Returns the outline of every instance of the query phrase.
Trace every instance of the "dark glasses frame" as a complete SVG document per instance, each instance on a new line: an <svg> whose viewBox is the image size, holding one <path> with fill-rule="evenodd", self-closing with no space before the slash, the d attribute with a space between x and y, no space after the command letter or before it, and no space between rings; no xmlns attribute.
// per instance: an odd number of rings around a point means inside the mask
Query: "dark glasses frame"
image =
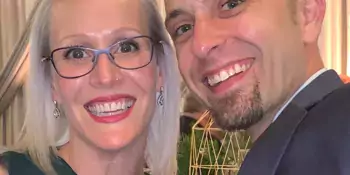
<svg viewBox="0 0 350 175"><path fill-rule="evenodd" d="M142 35L138 36L124 39L119 41L104 49L94 49L86 47L73 46L65 47L58 48L51 51L50 56L43 57L41 61L42 62L46 62L50 61L52 64L56 72L60 77L68 79L73 79L82 77L92 72L96 66L99 58L100 53L101 54L105 54L109 57L108 58L112 63L114 65L122 69L129 70L134 70L139 69L145 67L150 64L153 59L153 56L155 45L160 44L160 46L163 42L162 41L156 42L150 37L144 35ZM57 68L55 64L53 56L55 52L59 51L60 50L68 49L69 48L79 48L88 50L93 52L94 54L93 61L93 65L89 71L88 72L78 76L65 76L60 73ZM114 61L115 59L113 55L111 54L110 50L117 45L123 42L135 39L137 39L138 38L146 38L150 41L151 47L151 52L149 60L146 64L138 67L128 68L119 65Z"/></svg>

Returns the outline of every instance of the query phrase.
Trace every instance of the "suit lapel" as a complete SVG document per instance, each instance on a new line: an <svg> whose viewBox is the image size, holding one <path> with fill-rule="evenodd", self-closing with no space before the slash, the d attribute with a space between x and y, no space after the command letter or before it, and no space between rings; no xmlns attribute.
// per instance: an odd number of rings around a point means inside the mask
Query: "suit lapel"
<svg viewBox="0 0 350 175"><path fill-rule="evenodd" d="M247 155L239 171L239 175L255 175L259 174L264 175L274 175L289 143L298 126L307 114L307 111L320 101L331 92L338 88L343 84L336 72L332 70L329 70L322 74L314 80L297 95L292 101L283 111L274 123L272 123L258 139L254 144L250 151Z"/></svg>
<svg viewBox="0 0 350 175"><path fill-rule="evenodd" d="M313 81L307 86L294 98L292 102L302 108L308 109L320 101L333 91L337 89L344 84L337 74L334 70L329 70L322 74Z"/></svg>
<svg viewBox="0 0 350 175"><path fill-rule="evenodd" d="M250 151L247 155L242 166L240 167L239 175L273 175L278 167L278 162L280 161L287 146L290 141L295 130L299 124L306 115L307 111L291 103L282 113L283 117L281 120L276 120L258 139L254 144Z"/></svg>

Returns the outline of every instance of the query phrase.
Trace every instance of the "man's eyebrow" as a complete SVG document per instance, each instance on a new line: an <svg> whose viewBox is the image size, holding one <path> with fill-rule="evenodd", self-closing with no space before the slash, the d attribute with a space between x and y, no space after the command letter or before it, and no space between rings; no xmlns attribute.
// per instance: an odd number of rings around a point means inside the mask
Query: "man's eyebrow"
<svg viewBox="0 0 350 175"><path fill-rule="evenodd" d="M166 27L170 21L176 18L181 15L186 13L184 10L180 9L176 9L172 11L166 16L165 23Z"/></svg>

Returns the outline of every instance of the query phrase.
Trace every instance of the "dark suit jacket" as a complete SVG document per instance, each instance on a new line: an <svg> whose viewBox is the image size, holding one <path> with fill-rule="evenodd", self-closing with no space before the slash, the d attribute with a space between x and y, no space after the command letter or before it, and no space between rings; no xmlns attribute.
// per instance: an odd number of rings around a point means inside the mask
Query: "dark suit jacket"
<svg viewBox="0 0 350 175"><path fill-rule="evenodd" d="M350 175L350 85L344 85L335 71L329 70L322 74L302 90L283 111L276 121L270 125L268 129L259 137L246 157L244 162L240 170L239 175Z"/></svg>

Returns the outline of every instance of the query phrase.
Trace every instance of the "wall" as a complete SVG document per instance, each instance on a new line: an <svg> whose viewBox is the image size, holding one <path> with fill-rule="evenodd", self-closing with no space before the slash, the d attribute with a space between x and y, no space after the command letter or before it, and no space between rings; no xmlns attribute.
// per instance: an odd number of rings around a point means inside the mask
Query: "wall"
<svg viewBox="0 0 350 175"><path fill-rule="evenodd" d="M37 0L0 0L0 54L0 81L6 79L10 79L7 77L1 77L5 74L2 72L9 61L10 57L14 50L16 45L21 37L24 30L29 16L30 16L31 10L34 6ZM4 111L0 111L0 145L4 145L8 146L12 144L17 138L21 129L23 123L24 117L24 101L25 95L22 86L14 93L16 93L12 100L10 104ZM20 76L24 77L23 72L27 70L28 66L24 66L24 69L20 68L22 71L10 74L11 76L16 73L16 77ZM6 83L2 83L0 87L0 101L4 99L2 95L2 91L6 85ZM24 82L19 82L17 77L17 79L10 83L18 87L18 86ZM19 48L16 48L16 51L21 52ZM22 58L22 55L18 56ZM4 82L10 82L9 80Z"/></svg>

